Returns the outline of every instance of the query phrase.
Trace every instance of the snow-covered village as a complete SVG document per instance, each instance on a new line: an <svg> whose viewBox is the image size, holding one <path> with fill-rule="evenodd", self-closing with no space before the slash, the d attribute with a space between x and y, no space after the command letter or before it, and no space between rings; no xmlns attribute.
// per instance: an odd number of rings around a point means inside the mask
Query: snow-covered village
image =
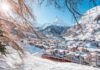
<svg viewBox="0 0 100 70"><path fill-rule="evenodd" d="M0 0L0 70L100 70L100 0Z"/></svg>

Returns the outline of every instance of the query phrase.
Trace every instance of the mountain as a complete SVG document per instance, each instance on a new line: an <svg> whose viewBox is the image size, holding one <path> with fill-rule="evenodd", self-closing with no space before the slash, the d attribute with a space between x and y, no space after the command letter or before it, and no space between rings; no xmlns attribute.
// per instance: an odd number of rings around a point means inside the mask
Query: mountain
<svg viewBox="0 0 100 70"><path fill-rule="evenodd" d="M38 28L39 30L40 31L47 35L60 35L66 30L70 28L69 26L67 27L65 22L61 19L59 17L55 17L53 21L50 23L45 23L42 27Z"/></svg>
<svg viewBox="0 0 100 70"><path fill-rule="evenodd" d="M86 40L93 40L100 41L100 6L96 6L98 7L95 7L86 12L81 18L79 22L80 23L75 25L69 29L64 33L63 32L63 37L64 37L69 40L69 39L74 40L72 39Z"/></svg>
<svg viewBox="0 0 100 70"><path fill-rule="evenodd" d="M66 46L67 45L69 47L84 47L88 49L89 51L94 52L100 52L100 48L99 50L100 46L100 6L97 6L93 8L88 11L83 15L79 21L79 24L76 24L68 29L67 31L66 29L66 32L62 34L63 38L66 40L67 40Z"/></svg>
<svg viewBox="0 0 100 70"><path fill-rule="evenodd" d="M56 16L52 23L54 23L51 25L62 26L62 27L66 26L66 23L60 18Z"/></svg>
<svg viewBox="0 0 100 70"><path fill-rule="evenodd" d="M49 26L44 29L43 28L43 33L46 34L59 35L61 35L64 30L70 28L68 27L59 26L55 25L50 25L52 26Z"/></svg>
<svg viewBox="0 0 100 70"><path fill-rule="evenodd" d="M54 20L49 23L46 23L41 26L41 30L42 29L48 28L47 27L52 25L57 26L65 27L66 25L66 24L61 18L57 17L55 17ZM63 24L63 25L62 26L62 24Z"/></svg>

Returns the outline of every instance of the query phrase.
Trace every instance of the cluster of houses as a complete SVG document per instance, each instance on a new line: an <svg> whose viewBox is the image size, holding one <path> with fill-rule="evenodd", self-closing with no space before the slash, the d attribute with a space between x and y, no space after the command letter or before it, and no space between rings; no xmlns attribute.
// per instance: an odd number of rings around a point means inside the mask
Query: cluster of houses
<svg viewBox="0 0 100 70"><path fill-rule="evenodd" d="M50 47L46 50L44 52L42 56L43 58L47 58L48 59L60 61L67 62L72 62L82 64L96 66L100 66L100 47L97 47L94 42L94 44L92 43L91 45L91 41L90 43L87 43L84 47L80 46L67 46L67 48L66 49L58 48L54 48Z"/></svg>
<svg viewBox="0 0 100 70"><path fill-rule="evenodd" d="M40 39L35 38L33 39L31 38L31 39L28 39L28 42L29 44L34 45L40 48L48 48L49 45L51 47L59 46L60 47L61 44L61 47L64 47L62 46L62 43L63 45L66 46L64 45L65 44L65 41L62 41L62 40L55 40L55 39L44 39L44 40L40 40ZM60 45L59 44L60 44Z"/></svg>
<svg viewBox="0 0 100 70"><path fill-rule="evenodd" d="M28 43L36 46L40 48L45 48L42 55L42 58L44 58L57 61L64 62L72 62L82 64L96 66L100 66L100 42L94 42L96 41L92 42L84 42L84 40L82 44L82 41L80 42L73 41L69 42L71 41L67 42L63 41L58 41L51 39L46 39L46 41L45 41L38 39L30 39L29 38Z"/></svg>

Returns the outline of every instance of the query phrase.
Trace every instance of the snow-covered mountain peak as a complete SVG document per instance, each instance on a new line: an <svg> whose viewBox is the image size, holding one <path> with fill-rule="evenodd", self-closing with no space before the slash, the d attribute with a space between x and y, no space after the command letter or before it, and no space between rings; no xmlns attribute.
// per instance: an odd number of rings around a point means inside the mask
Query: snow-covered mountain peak
<svg viewBox="0 0 100 70"><path fill-rule="evenodd" d="M55 17L51 22L43 24L42 27L42 29L44 29L49 26L53 26L51 25L56 26L63 26L62 27L66 26L66 24L61 18L57 17ZM62 25L62 24L63 24L64 25Z"/></svg>
<svg viewBox="0 0 100 70"><path fill-rule="evenodd" d="M53 25L63 26L61 25L65 23L62 19L58 18L60 17L55 17L55 19L53 21L54 24Z"/></svg>

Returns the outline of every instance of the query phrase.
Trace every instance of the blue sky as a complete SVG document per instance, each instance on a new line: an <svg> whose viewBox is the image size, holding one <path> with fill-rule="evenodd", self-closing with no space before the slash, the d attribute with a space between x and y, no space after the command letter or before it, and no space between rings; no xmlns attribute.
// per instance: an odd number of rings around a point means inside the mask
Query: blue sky
<svg viewBox="0 0 100 70"><path fill-rule="evenodd" d="M42 26L44 24L48 23L52 23L56 17L57 17L64 21L65 23L62 25L66 26L70 26L74 24L75 22L73 18L72 17L71 13L66 9L63 11L58 9L51 5L49 6L42 5L41 7L36 5L35 5L34 9L34 13L36 17L38 24L38 26ZM88 10L93 7L93 6L92 2L88 7L88 2L87 1L89 0L85 0L81 5L80 10L82 13L82 14L86 12ZM100 0L95 0L98 2L96 2L99 6L100 4Z"/></svg>

